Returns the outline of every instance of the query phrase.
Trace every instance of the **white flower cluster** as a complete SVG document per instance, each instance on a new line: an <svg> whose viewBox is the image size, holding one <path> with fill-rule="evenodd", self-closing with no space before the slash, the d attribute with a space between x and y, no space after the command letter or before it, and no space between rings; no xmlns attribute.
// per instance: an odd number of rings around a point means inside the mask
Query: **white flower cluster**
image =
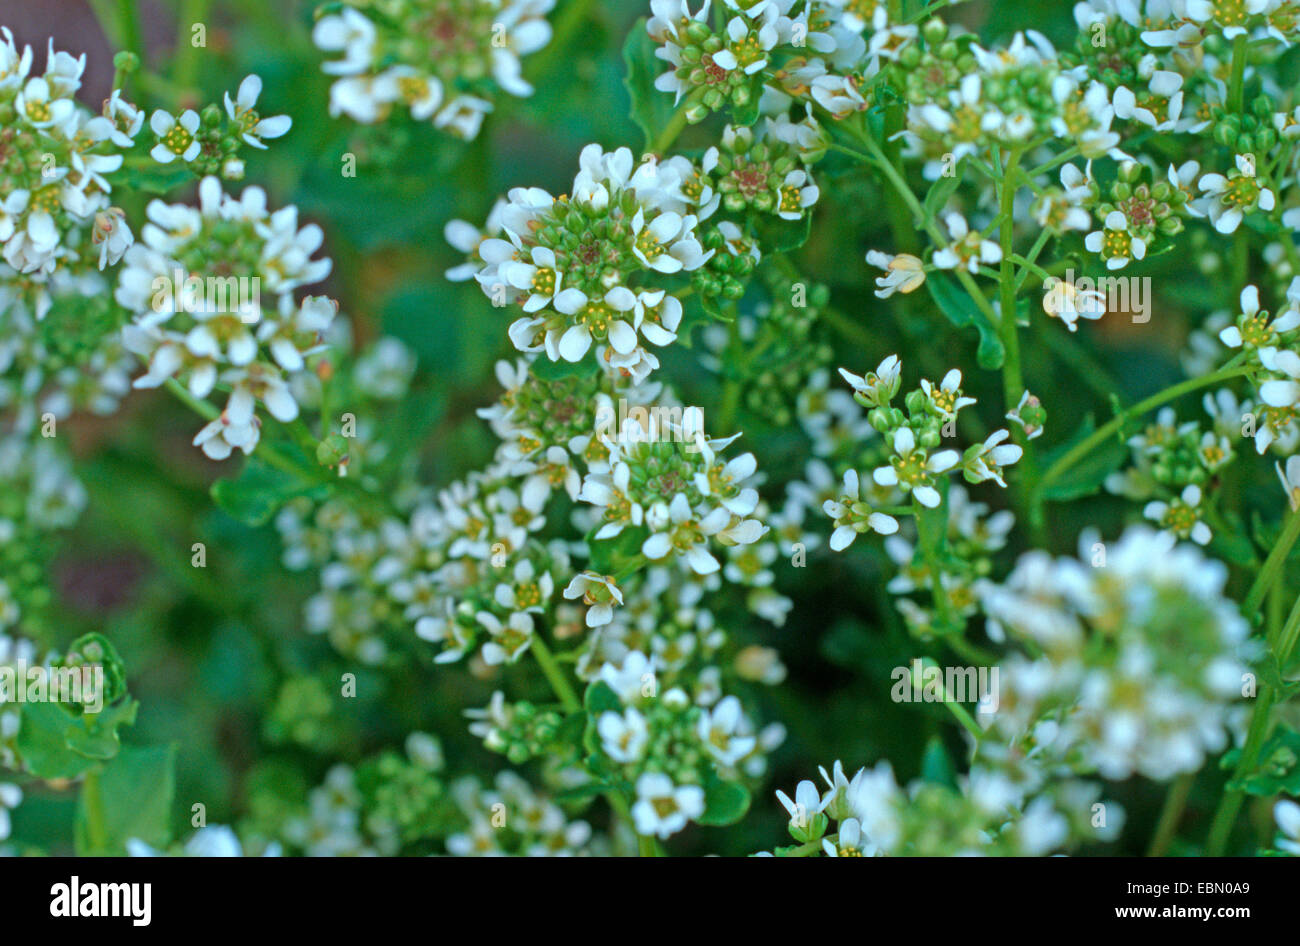
<svg viewBox="0 0 1300 946"><path fill-rule="evenodd" d="M1076 782L1059 792L1030 795L997 773L974 766L956 787L918 780L904 788L899 785L888 761L848 776L838 760L830 772L819 770L828 788L821 790L810 779L799 782L793 798L778 790L777 797L790 816L789 832L803 849L779 849L775 855L818 853L833 857L912 856L1044 856L1097 836L1087 832L1087 813L1097 796L1095 787Z"/></svg>
<svg viewBox="0 0 1300 946"><path fill-rule="evenodd" d="M452 798L469 824L465 830L450 835L446 840L447 852L454 856L499 856L508 854L533 857L555 857L609 854L609 840L594 833L587 821L570 819L563 809L548 797L536 791L522 778L509 769L496 774L493 788L485 788L477 778L467 777L456 781L450 788Z"/></svg>
<svg viewBox="0 0 1300 946"><path fill-rule="evenodd" d="M58 267L43 285L37 303L19 283L0 284L0 411L12 412L14 429L31 432L46 413L64 421L75 409L87 409L98 415L112 414L128 391L135 360L123 349L108 281L94 269L77 274ZM36 305L46 303L44 318L38 318Z"/></svg>
<svg viewBox="0 0 1300 946"><path fill-rule="evenodd" d="M148 369L132 386L152 389L176 377L195 398L207 398L219 383L231 391L223 412L199 432L194 441L211 459L226 459L236 447L251 454L260 436L260 421L254 409L259 401L277 421L292 422L300 411L286 380L306 368L306 359L321 351L321 338L335 317L337 304L325 297L309 297L296 304L294 290L323 279L332 269L329 258L311 259L323 242L323 232L314 223L298 228L298 210L292 205L271 213L262 189L249 186L238 199L222 192L218 179L209 176L201 182L199 208L151 201L142 242L128 252L114 298L134 316L122 335L127 349L147 362Z"/></svg>
<svg viewBox="0 0 1300 946"><path fill-rule="evenodd" d="M634 787L635 797L631 812L638 834L668 838L705 813L704 781L716 770L723 777L760 776L766 769L765 754L784 740L784 728L776 724L758 733L736 697L723 695L716 687L703 684L694 698L679 686L669 686L660 679L656 660L639 651L628 652L618 665L607 663L599 667L594 680L618 705L601 709L596 718L596 732L602 753Z"/></svg>
<svg viewBox="0 0 1300 946"><path fill-rule="evenodd" d="M674 94L677 101L690 94L695 102L694 121L725 105L740 109L758 100L765 111L777 113L796 100L818 105L839 118L866 107L859 88L863 78L878 70L880 58L888 58L899 31L888 29L885 4L852 4L842 0L723 0L723 27L716 32L710 24L711 0L705 0L699 10L692 14L688 0L652 0L647 30L657 47L654 55L671 67L656 78L656 89ZM874 32L869 46L862 33L869 26Z"/></svg>
<svg viewBox="0 0 1300 946"><path fill-rule="evenodd" d="M475 268L452 270L452 278L475 278L496 306L516 301L526 313L509 327L509 337L520 352L544 352L551 361L578 362L597 344L599 362L641 380L659 364L642 343L663 346L673 341L682 316L682 304L661 285L662 276L697 270L716 252L702 247L695 228L717 208L718 198L691 186L698 178L693 164L682 158L659 162L651 155L637 164L627 147L609 153L594 144L584 147L570 196L557 198L539 188L515 188L493 212L484 233L458 221L448 226L448 241L475 256Z"/></svg>
<svg viewBox="0 0 1300 946"><path fill-rule="evenodd" d="M747 484L757 470L755 457L747 453L725 463L718 454L740 435L720 440L707 438L702 432L702 414L695 408L688 409L681 424L662 424L652 415L646 418L628 417L617 439L609 444L608 472L588 472L578 498L597 507L602 515L594 540L618 538L626 529L644 529L648 534L640 544L640 554L652 561L676 560L702 576L719 570L720 564L709 549L710 539L725 547L752 544L769 530L760 520L751 517L758 505L758 492Z"/></svg>
<svg viewBox="0 0 1300 946"><path fill-rule="evenodd" d="M396 104L407 108L414 120L425 121L467 140L477 136L485 115L493 110L492 95L496 88L518 97L529 97L534 89L522 76L520 58L543 48L551 39L551 27L545 17L554 6L554 0L455 0L433 3L423 0L396 0L381 7L358 3L330 4L316 22L312 35L317 48L340 56L323 63L323 72L338 77L331 86L329 110L332 115L344 114L367 125L384 120Z"/></svg>
<svg viewBox="0 0 1300 946"><path fill-rule="evenodd" d="M1137 773L1160 781L1200 768L1206 757L1226 748L1233 701L1243 695L1249 628L1232 601L1223 596L1227 570L1192 546L1178 545L1170 535L1135 526L1109 547L1090 534L1081 538L1081 560L1054 559L1042 552L1025 553L1004 583L981 582L975 587L993 639L1025 642L1037 657L1016 656L1002 663L1000 705L984 718L993 734L1008 741L1030 740L1048 759L1065 762L1081 773L1097 772L1109 780L1121 780Z"/></svg>
<svg viewBox="0 0 1300 946"><path fill-rule="evenodd" d="M51 40L44 76L31 76L32 50L26 46L19 52L9 29L0 27L0 166L0 245L4 251L0 277L9 270L44 281L57 267L80 270L116 262L133 240L121 211L110 205L111 185L107 177L122 167L122 150L130 147L144 117L115 91L102 116L95 116L76 101L86 58L55 51ZM43 316L47 303L36 301L37 318Z"/></svg>

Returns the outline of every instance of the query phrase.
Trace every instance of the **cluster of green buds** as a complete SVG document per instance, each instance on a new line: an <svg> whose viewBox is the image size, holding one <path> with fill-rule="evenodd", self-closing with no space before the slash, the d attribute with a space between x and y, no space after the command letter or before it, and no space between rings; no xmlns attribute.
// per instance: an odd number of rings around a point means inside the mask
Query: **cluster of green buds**
<svg viewBox="0 0 1300 946"><path fill-rule="evenodd" d="M436 738L422 733L415 733L408 737L405 754L388 749L358 766L355 779L361 798L367 829L375 835L394 838L405 848L418 850L436 839L444 838L462 822L441 772L443 766L442 751Z"/></svg>
<svg viewBox="0 0 1300 946"><path fill-rule="evenodd" d="M1124 161L1119 165L1117 178L1095 210L1096 216L1104 220L1117 211L1124 215L1128 236L1144 241L1148 255L1159 237L1172 237L1183 231L1184 223L1183 218L1189 216L1187 207L1188 195L1182 188L1163 178L1152 182L1153 172L1145 166L1133 161Z"/></svg>
<svg viewBox="0 0 1300 946"><path fill-rule="evenodd" d="M197 124L190 119L193 112L184 113L160 132L166 123L161 120L151 123L155 136L155 152L165 151L173 156L163 164L179 159L185 162L192 171L199 176L218 175L227 180L240 180L243 176L243 162L236 157L241 147L239 127L231 127L224 121L221 106L210 102L198 115Z"/></svg>
<svg viewBox="0 0 1300 946"><path fill-rule="evenodd" d="M342 733L334 701L324 682L316 676L294 675L282 682L273 705L263 725L263 732L269 742L276 745L292 745L324 753L338 749Z"/></svg>
<svg viewBox="0 0 1300 946"><path fill-rule="evenodd" d="M512 764L520 765L532 759L555 751L563 717L555 710L542 708L526 700L506 703L503 692L496 691L486 709L466 711L472 720L469 731L482 739L485 748L504 755Z"/></svg>
<svg viewBox="0 0 1300 946"><path fill-rule="evenodd" d="M818 329L821 314L830 301L830 287L820 283L808 284L774 273L767 279L770 300L759 307L752 320L747 320L742 328L752 326L752 333L744 336L744 357L748 358L749 381L744 386L744 402L748 410L777 427L787 426L795 420L798 397L807 389L810 376L830 363L834 351ZM721 370L728 370L724 359Z"/></svg>
<svg viewBox="0 0 1300 946"><path fill-rule="evenodd" d="M54 666L81 671L85 680L87 672L93 673L97 680L102 679L102 690L98 693L88 692L83 688L82 697L84 705L96 704L105 708L116 703L127 694L126 668L113 644L102 635L93 632L74 640L69 646L67 651Z"/></svg>
<svg viewBox="0 0 1300 946"><path fill-rule="evenodd" d="M1112 93L1120 87L1134 88L1146 82L1139 74L1139 66L1143 59L1151 55L1151 49L1140 38L1141 30L1114 14L1104 15L1094 8L1090 11L1093 20L1077 32L1073 45L1060 49L1060 62L1071 70L1083 66L1088 79L1100 82Z"/></svg>
<svg viewBox="0 0 1300 946"><path fill-rule="evenodd" d="M0 435L0 477L6 484L0 495L0 591L0 633L21 623L27 635L42 636L51 628L49 609L52 598L45 575L56 549L52 534L73 525L86 502L85 489L73 474L70 462L50 439L14 434Z"/></svg>
<svg viewBox="0 0 1300 946"><path fill-rule="evenodd" d="M706 253L711 253L706 263L691 274L691 286L706 300L738 301L744 296L751 277L762 256L757 240L744 234L737 224L724 220L714 220L699 230L701 243Z"/></svg>
<svg viewBox="0 0 1300 946"><path fill-rule="evenodd" d="M761 92L763 78L761 74L769 51L777 44L776 30L770 26L766 30L743 15L735 16L724 33L716 32L707 20L710 5L706 2L698 14L674 20L653 17L646 26L650 37L661 49L655 54L673 67L657 79L656 87L662 91L675 92L679 101L687 95L691 103L686 114L687 120L695 124L721 108L744 109L756 102Z"/></svg>
<svg viewBox="0 0 1300 946"><path fill-rule="evenodd" d="M941 18L933 17L922 25L918 41L907 45L885 71L890 84L907 103L920 105L932 100L936 89L957 87L963 77L977 71L977 61L970 49L970 38L950 37L950 28Z"/></svg>
<svg viewBox="0 0 1300 946"><path fill-rule="evenodd" d="M1275 124L1276 104L1267 93L1261 93L1250 102L1247 108L1239 112L1228 111L1226 107L1217 104L1209 107L1210 135L1215 142L1228 148L1239 154L1253 154L1262 159L1279 143L1279 134Z"/></svg>
<svg viewBox="0 0 1300 946"><path fill-rule="evenodd" d="M705 160L706 168L712 165L717 191L721 196L723 208L732 213L743 213L751 210L775 214L783 219L797 220L818 200L819 192L801 161L797 149L768 135L755 136L753 129L728 125L724 131L721 148L711 149Z"/></svg>

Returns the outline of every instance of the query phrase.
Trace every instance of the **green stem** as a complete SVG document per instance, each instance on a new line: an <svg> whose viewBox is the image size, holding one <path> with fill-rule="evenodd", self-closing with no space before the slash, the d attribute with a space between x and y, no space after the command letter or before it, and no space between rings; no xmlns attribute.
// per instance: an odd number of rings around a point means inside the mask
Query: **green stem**
<svg viewBox="0 0 1300 946"><path fill-rule="evenodd" d="M119 13L121 28L122 42L126 50L134 53L140 58L141 68L144 69L144 49L136 0L119 0Z"/></svg>
<svg viewBox="0 0 1300 946"><path fill-rule="evenodd" d="M1273 583L1280 575L1290 552L1300 534L1300 511L1292 511L1289 516L1283 529L1245 598L1242 607L1243 612L1249 619L1254 615Z"/></svg>
<svg viewBox="0 0 1300 946"><path fill-rule="evenodd" d="M530 648L555 694L567 712L572 713L582 711L582 705L574 689L555 660L554 656L539 634L534 633Z"/></svg>
<svg viewBox="0 0 1300 946"><path fill-rule="evenodd" d="M534 655L552 690L568 714L582 712L583 707L574 689L540 634L534 633L529 649ZM603 794L618 817L630 826L634 825L627 799L619 791L611 789ZM663 856L662 849L655 838L637 834L638 849L641 856Z"/></svg>
<svg viewBox="0 0 1300 946"><path fill-rule="evenodd" d="M984 736L984 732L962 704L949 699L942 682L938 682L938 687L943 704L960 724L970 733L977 742L981 741ZM933 660L926 660L922 666L937 666Z"/></svg>
<svg viewBox="0 0 1300 946"><path fill-rule="evenodd" d="M1014 148L1008 155L1000 188L999 232L1002 255L999 278L1001 312L998 327L1005 354L1002 370L1005 413L1016 408L1025 389L1021 366L1018 327L1016 322L1015 301L1017 288L1014 252L1014 201L1017 190L1015 181L1023 151ZM1018 466L1020 474L1016 495L1023 515L1031 506L1039 474L1036 453L1022 427L1015 424L1012 428L1013 439L1024 451ZM1046 546L1045 524L1042 519L1032 516L1025 516L1029 521L1035 545Z"/></svg>
<svg viewBox="0 0 1300 946"><path fill-rule="evenodd" d="M1241 777L1255 766L1268 728L1270 712L1274 701L1274 690L1265 683L1259 693L1242 754L1232 776L1234 780ZM1244 793L1239 790L1230 790L1225 792L1215 813L1207 839L1205 852L1207 856L1222 856L1244 798Z"/></svg>
<svg viewBox="0 0 1300 946"><path fill-rule="evenodd" d="M178 90L188 91L194 87L198 70L198 49L194 46L192 30L195 24L206 23L208 16L208 0L184 0L177 22L176 55L173 77Z"/></svg>
<svg viewBox="0 0 1300 946"><path fill-rule="evenodd" d="M90 849L89 853L100 855L108 854L103 802L99 782L99 773L92 770L86 774L82 787L82 803L86 815L85 819L87 840Z"/></svg>
<svg viewBox="0 0 1300 946"><path fill-rule="evenodd" d="M1274 547L1241 608L1249 620L1262 601L1280 570L1300 531L1300 510L1291 514L1286 527ZM1266 683L1260 689L1241 756L1230 780L1239 780L1254 768L1269 728L1271 711L1277 695L1273 687ZM1226 790L1215 813L1206 845L1206 855L1219 857L1224 851L1244 798L1242 790ZM1298 597L1278 635L1268 635L1271 650L1280 668L1285 668L1290 661L1300 630L1300 597Z"/></svg>
<svg viewBox="0 0 1300 946"><path fill-rule="evenodd" d="M1248 374L1254 369L1240 363L1243 359L1239 356L1225 367L1211 374L1178 383L1122 411L1054 462L1038 482L1037 493L1037 502L1041 503L1043 491L1089 453L1119 431L1129 419L1146 413L1170 401L1202 388Z"/></svg>
<svg viewBox="0 0 1300 946"><path fill-rule="evenodd" d="M657 154L664 154L672 145L688 123L687 115L701 100L706 89L700 88L695 90L680 102L667 124L660 132L651 143L649 150Z"/></svg>
<svg viewBox="0 0 1300 946"><path fill-rule="evenodd" d="M1146 855L1152 857L1163 856L1176 835L1178 826L1194 781L1194 773L1187 773L1177 778L1171 785L1166 796L1155 832Z"/></svg>
<svg viewBox="0 0 1300 946"><path fill-rule="evenodd" d="M1231 75L1228 88L1227 107L1230 113L1240 114L1243 106L1244 88L1244 73L1248 50L1248 34L1242 33L1234 38L1232 48Z"/></svg>

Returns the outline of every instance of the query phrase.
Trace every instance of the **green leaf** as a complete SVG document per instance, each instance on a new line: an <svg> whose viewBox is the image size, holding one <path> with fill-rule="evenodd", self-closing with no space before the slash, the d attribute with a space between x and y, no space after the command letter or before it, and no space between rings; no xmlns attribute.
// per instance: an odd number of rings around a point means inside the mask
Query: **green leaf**
<svg viewBox="0 0 1300 946"><path fill-rule="evenodd" d="M600 781L592 781L557 792L552 796L555 801L560 803L582 801L598 796L609 790L609 786L605 783Z"/></svg>
<svg viewBox="0 0 1300 946"><path fill-rule="evenodd" d="M121 855L126 853L126 841L136 838L153 847L165 847L171 840L170 818L175 789L175 744L153 747L124 747L119 755L83 787L77 810L77 854L82 855Z"/></svg>
<svg viewBox="0 0 1300 946"><path fill-rule="evenodd" d="M553 361L544 354L534 360L529 370L532 375L538 379L551 381L572 377L587 377L595 373L599 366L594 358L585 357L576 362L571 362L564 360Z"/></svg>
<svg viewBox="0 0 1300 946"><path fill-rule="evenodd" d="M1230 783L1229 787L1260 797L1269 797L1279 794L1300 795L1300 733L1285 724L1280 724L1260 750L1258 763L1254 771Z"/></svg>
<svg viewBox="0 0 1300 946"><path fill-rule="evenodd" d="M134 700L127 699L99 714L74 715L56 702L30 702L22 704L20 727L16 742L17 749L27 769L41 779L72 778L81 775L95 767L100 761L113 758L121 747L117 729L134 723L138 706Z"/></svg>
<svg viewBox="0 0 1300 946"><path fill-rule="evenodd" d="M1043 497L1056 501L1067 501L1093 495L1099 491L1105 479L1123 463L1128 454L1127 448L1117 439L1109 439L1097 447L1066 471L1044 490ZM1066 443L1044 454L1043 462L1048 468L1067 451L1093 433L1096 428L1092 416L1088 415L1074 437Z"/></svg>
<svg viewBox="0 0 1300 946"><path fill-rule="evenodd" d="M153 162L146 166L129 168L123 172L128 191L134 191L155 194L165 194L195 179L194 174L183 161L177 161L164 165Z"/></svg>
<svg viewBox="0 0 1300 946"><path fill-rule="evenodd" d="M799 221L788 221L776 218L763 227L760 236L760 244L767 253L775 253L790 252L803 246L811 237L812 211L807 211Z"/></svg>
<svg viewBox="0 0 1300 946"><path fill-rule="evenodd" d="M118 731L123 725L134 725L139 705L135 700L126 699L98 714L84 714L79 725L72 725L65 733L65 739L69 748L76 753L95 759L108 760L116 757L121 747Z"/></svg>
<svg viewBox="0 0 1300 946"><path fill-rule="evenodd" d="M584 707L589 715L594 718L605 712L621 712L623 708L621 701L613 689L606 683L602 681L595 681L589 685L584 695Z"/></svg>
<svg viewBox="0 0 1300 946"><path fill-rule="evenodd" d="M620 571L623 566L641 554L640 550L649 534L648 528L644 526L627 526L616 536L608 539L594 540L594 534L599 527L588 534L587 539L590 555L588 565L590 569L602 574L613 575Z"/></svg>
<svg viewBox="0 0 1300 946"><path fill-rule="evenodd" d="M724 826L736 823L746 814L751 801L750 791L741 784L721 779L711 771L704 781L705 799L705 811L695 820L702 825L715 826Z"/></svg>
<svg viewBox="0 0 1300 946"><path fill-rule="evenodd" d="M924 781L957 789L957 784L955 768L941 739L937 736L933 736L927 743L922 758L922 777Z"/></svg>
<svg viewBox="0 0 1300 946"><path fill-rule="evenodd" d="M625 84L631 100L630 116L645 134L645 150L652 150L654 142L659 133L669 122L674 110L673 96L654 87L656 77L667 68L667 64L655 57L656 45L646 30L646 18L642 17L631 28L623 47L623 56L626 67Z"/></svg>
<svg viewBox="0 0 1300 946"><path fill-rule="evenodd" d="M942 175L938 178L927 193L923 203L924 210L928 219L936 219L958 187L959 178L955 173L950 176Z"/></svg>
<svg viewBox="0 0 1300 946"><path fill-rule="evenodd" d="M233 518L250 526L258 527L268 522L284 503L297 496L308 495L319 498L328 494L328 487L321 483L308 481L273 468L254 455L248 458L237 477L219 479L211 486L211 494L216 505Z"/></svg>
<svg viewBox="0 0 1300 946"><path fill-rule="evenodd" d="M980 339L977 354L978 365L986 370L1000 370L1005 359L1005 350L995 327L956 281L942 273L932 273L927 278L925 284L932 298L949 321L959 327L975 326L979 333Z"/></svg>

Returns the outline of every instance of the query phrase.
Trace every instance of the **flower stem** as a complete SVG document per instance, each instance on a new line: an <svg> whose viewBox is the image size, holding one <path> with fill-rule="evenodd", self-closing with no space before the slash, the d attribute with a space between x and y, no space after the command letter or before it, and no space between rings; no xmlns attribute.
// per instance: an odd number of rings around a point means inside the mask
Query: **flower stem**
<svg viewBox="0 0 1300 946"><path fill-rule="evenodd" d="M661 154L671 147L688 123L687 113L699 103L706 89L700 87L686 97L677 107L666 126L659 133L651 144L650 150L656 154Z"/></svg>
<svg viewBox="0 0 1300 946"><path fill-rule="evenodd" d="M566 711L571 713L582 711L582 705L574 689L555 660L549 648L544 642L540 634L534 633L530 649L534 654L541 669L552 689Z"/></svg>
<svg viewBox="0 0 1300 946"><path fill-rule="evenodd" d="M999 278L1001 312L998 327L1005 354L1002 371L1005 412L1011 412L1015 409L1025 388L1022 375L1018 329L1015 310L1015 302L1018 285L1016 279L1016 261L1014 257L1014 201L1017 190L1016 181L1022 151L1014 148L1008 155L1000 188L1000 207L999 230L1002 255ZM1015 424L1012 429L1013 438L1023 452L1018 468L1020 473L1017 491L1020 509L1026 513L1031 506L1039 474L1037 457L1023 428ZM1041 518L1027 516L1036 546L1046 545L1045 524Z"/></svg>
<svg viewBox="0 0 1300 946"><path fill-rule="evenodd" d="M1242 606L1242 611L1249 618L1258 607L1280 573L1286 558L1300 533L1300 511L1293 512ZM1239 780L1254 768L1269 728L1271 712L1277 695L1272 686L1266 683L1261 685L1243 749L1230 781ZM1244 798L1244 792L1239 789L1226 789L1215 814L1206 844L1206 855L1218 856L1223 853ZM1290 661L1300 630L1300 597L1298 597L1278 635L1269 635L1270 649L1281 671Z"/></svg>
<svg viewBox="0 0 1300 946"><path fill-rule="evenodd" d="M554 656L540 634L534 633L530 647L552 690L568 713L582 712L583 707L573 687L556 661ZM631 827L635 824L627 800L618 790L612 789L604 793L605 798L618 817ZM637 839L640 856L663 856L663 851L655 838L638 834Z"/></svg>
<svg viewBox="0 0 1300 946"><path fill-rule="evenodd" d="M1275 580L1280 576L1286 560L1300 533L1300 511L1292 511L1289 516L1283 529L1246 596L1241 609L1248 619L1254 615Z"/></svg>
<svg viewBox="0 0 1300 946"><path fill-rule="evenodd" d="M1244 73L1248 50L1248 34L1242 33L1233 38L1232 50L1231 71L1227 100L1227 107L1230 113L1238 113L1242 112L1244 93Z"/></svg>
<svg viewBox="0 0 1300 946"><path fill-rule="evenodd" d="M1041 515L1042 492L1093 450L1119 431L1128 420L1196 390L1250 373L1254 368L1240 364L1241 355L1219 371L1197 378L1192 378L1174 385L1122 411L1054 462L1038 482L1035 501Z"/></svg>
<svg viewBox="0 0 1300 946"><path fill-rule="evenodd" d="M99 781L99 773L92 770L86 774L82 786L82 804L85 812L86 838L90 850L86 853L103 855L107 853L107 834L104 823L104 810Z"/></svg>
<svg viewBox="0 0 1300 946"><path fill-rule="evenodd" d="M1194 773L1187 773L1177 778L1169 787L1159 818L1158 824L1147 852L1147 856L1153 857L1163 856L1176 835L1178 826L1194 781Z"/></svg>

